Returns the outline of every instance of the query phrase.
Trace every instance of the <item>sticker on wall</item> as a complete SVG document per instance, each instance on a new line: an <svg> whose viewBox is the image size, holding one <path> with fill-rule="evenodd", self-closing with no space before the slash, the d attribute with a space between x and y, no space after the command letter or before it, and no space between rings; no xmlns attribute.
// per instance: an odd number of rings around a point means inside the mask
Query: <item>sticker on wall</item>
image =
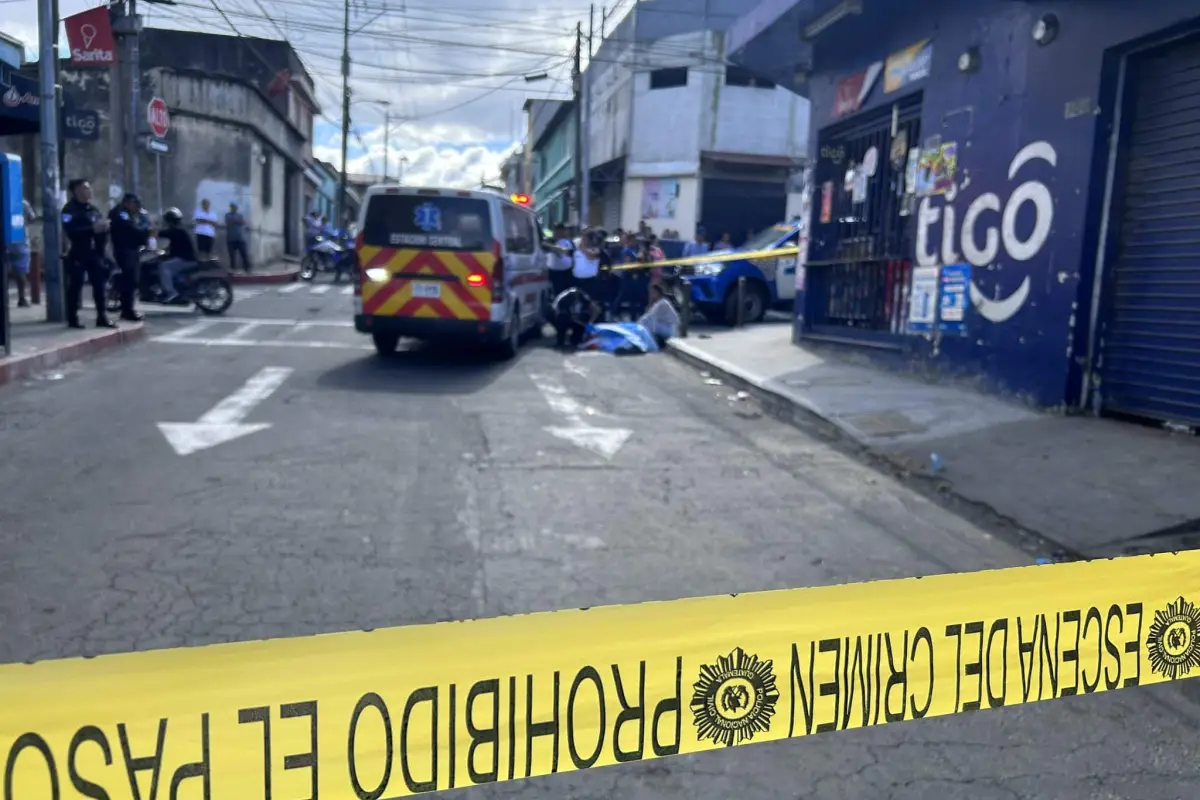
<svg viewBox="0 0 1200 800"><path fill-rule="evenodd" d="M862 167L862 172L868 177L874 177L877 173L879 157L878 147L872 146L866 152L863 158Z"/></svg>
<svg viewBox="0 0 1200 800"><path fill-rule="evenodd" d="M845 158L845 148L842 146L823 145L820 149L819 154L819 158L823 160L828 160L835 165L840 165Z"/></svg>
<svg viewBox="0 0 1200 800"><path fill-rule="evenodd" d="M859 169L856 173L852 188L852 203L858 205L866 202L868 193L869 178L864 167Z"/></svg>
<svg viewBox="0 0 1200 800"><path fill-rule="evenodd" d="M884 93L892 93L928 77L931 71L932 57L932 43L927 39L891 54L886 60L884 84Z"/></svg>
<svg viewBox="0 0 1200 800"><path fill-rule="evenodd" d="M945 194L953 184L957 169L957 144L953 142L946 142L935 148L926 149L921 153L917 171L916 186L916 195L923 197Z"/></svg>
<svg viewBox="0 0 1200 800"><path fill-rule="evenodd" d="M906 194L911 195L915 195L917 191L918 174L921 154L920 148L914 147L908 151L905 174Z"/></svg>
<svg viewBox="0 0 1200 800"><path fill-rule="evenodd" d="M939 332L955 335L966 335L966 314L968 306L969 289L971 277L971 266L965 262L941 267L939 280L938 327Z"/></svg>
<svg viewBox="0 0 1200 800"><path fill-rule="evenodd" d="M883 61L872 64L863 70L838 80L835 87L835 96L833 108L833 118L839 118L857 112L870 94L883 69Z"/></svg>
<svg viewBox="0 0 1200 800"><path fill-rule="evenodd" d="M834 184L831 180L823 184L822 189L821 211L819 220L821 224L827 224L831 222Z"/></svg>
<svg viewBox="0 0 1200 800"><path fill-rule="evenodd" d="M909 300L908 328L911 333L931 333L936 323L938 311L937 305L939 282L939 267L915 267L912 272L911 289Z"/></svg>
<svg viewBox="0 0 1200 800"><path fill-rule="evenodd" d="M901 130L893 138L891 143L889 159L894 172L901 172L905 166L908 149L908 135L906 130Z"/></svg>

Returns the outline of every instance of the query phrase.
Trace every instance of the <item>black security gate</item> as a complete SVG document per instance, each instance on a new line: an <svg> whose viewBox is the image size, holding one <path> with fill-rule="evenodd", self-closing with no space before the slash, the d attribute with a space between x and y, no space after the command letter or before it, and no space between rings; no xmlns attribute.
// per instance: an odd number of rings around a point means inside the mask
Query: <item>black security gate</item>
<svg viewBox="0 0 1200 800"><path fill-rule="evenodd" d="M916 201L906 181L910 150L919 146L922 93L915 93L874 111L824 129L819 134L818 158L814 171L814 194L807 279L808 283L806 307L810 332L817 334L838 335L853 332L894 335L904 330L911 279L911 221ZM852 176L865 160L877 162L855 192Z"/></svg>
<svg viewBox="0 0 1200 800"><path fill-rule="evenodd" d="M1107 312L1101 332L1100 395L1104 410L1192 426L1200 425L1200 36L1129 59L1126 85L1128 123L1124 126L1123 169L1117 176L1120 202L1114 205L1112 222L1117 231L1115 254L1108 277Z"/></svg>

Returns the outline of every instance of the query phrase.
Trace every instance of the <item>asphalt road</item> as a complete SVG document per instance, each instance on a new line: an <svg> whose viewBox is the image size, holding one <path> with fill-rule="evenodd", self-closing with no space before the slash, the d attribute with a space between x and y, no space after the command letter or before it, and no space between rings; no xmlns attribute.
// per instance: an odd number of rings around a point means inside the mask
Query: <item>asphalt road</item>
<svg viewBox="0 0 1200 800"><path fill-rule="evenodd" d="M0 391L0 487L0 661L38 659L501 615L532 611L971 570L1024 563L1022 554L912 492L759 411L670 358L567 357L536 345L508 364L417 349L385 364L349 326L351 299L335 287L316 294L303 285L244 293L225 319L215 322L180 313L155 316L150 341ZM1169 686L826 736L468 790L463 798L918 798L1191 799L1200 783L1198 712ZM278 389L250 411L244 421L272 426L183 458L171 449L156 422L192 422L266 367L290 368ZM611 461L543 430L563 420L564 403L575 403L595 426L632 432Z"/></svg>

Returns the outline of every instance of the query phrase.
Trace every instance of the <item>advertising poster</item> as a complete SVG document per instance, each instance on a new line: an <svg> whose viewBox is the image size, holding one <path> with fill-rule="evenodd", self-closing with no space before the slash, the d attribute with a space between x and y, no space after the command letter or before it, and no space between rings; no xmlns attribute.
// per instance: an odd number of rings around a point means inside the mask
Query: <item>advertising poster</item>
<svg viewBox="0 0 1200 800"><path fill-rule="evenodd" d="M925 149L921 154L917 169L916 194L922 197L944 194L953 184L957 169L957 142L946 142L937 147Z"/></svg>
<svg viewBox="0 0 1200 800"><path fill-rule="evenodd" d="M937 305L939 277L939 267L914 267L912 274L912 286L909 301L908 330L913 333L931 333L937 321L938 309Z"/></svg>
<svg viewBox="0 0 1200 800"><path fill-rule="evenodd" d="M835 95L833 111L834 118L839 118L857 112L871 92L883 68L883 62L875 62L865 69L838 80L835 87Z"/></svg>
<svg viewBox="0 0 1200 800"><path fill-rule="evenodd" d="M831 222L832 214L832 206L834 189L834 185L832 181L823 183L822 190L821 209L819 222L822 224L827 224Z"/></svg>
<svg viewBox="0 0 1200 800"><path fill-rule="evenodd" d="M678 180L673 178L649 178L643 180L642 209L641 218L646 219L675 219L680 191Z"/></svg>
<svg viewBox="0 0 1200 800"><path fill-rule="evenodd" d="M939 317L938 330L944 333L956 335L965 335L971 268L968 263L943 266L940 271L938 313Z"/></svg>
<svg viewBox="0 0 1200 800"><path fill-rule="evenodd" d="M932 55L932 45L929 40L924 40L890 55L887 59L885 66L884 93L893 93L928 77L931 71Z"/></svg>

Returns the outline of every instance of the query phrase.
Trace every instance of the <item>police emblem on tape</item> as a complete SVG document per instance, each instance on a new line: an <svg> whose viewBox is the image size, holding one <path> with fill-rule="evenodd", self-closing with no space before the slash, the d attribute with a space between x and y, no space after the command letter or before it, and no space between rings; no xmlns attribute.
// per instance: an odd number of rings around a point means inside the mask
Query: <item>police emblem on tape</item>
<svg viewBox="0 0 1200 800"><path fill-rule="evenodd" d="M1190 675L1193 670L1200 669L1200 608L1180 597L1176 601L1169 603L1166 608L1157 612L1151 625L1147 640L1148 655L1152 670L1156 673L1171 680Z"/></svg>
<svg viewBox="0 0 1200 800"><path fill-rule="evenodd" d="M772 662L747 653L740 647L727 656L718 657L716 664L702 666L697 680L693 686L693 695L690 704L698 737L728 746L750 741L758 734L768 731L779 697Z"/></svg>

